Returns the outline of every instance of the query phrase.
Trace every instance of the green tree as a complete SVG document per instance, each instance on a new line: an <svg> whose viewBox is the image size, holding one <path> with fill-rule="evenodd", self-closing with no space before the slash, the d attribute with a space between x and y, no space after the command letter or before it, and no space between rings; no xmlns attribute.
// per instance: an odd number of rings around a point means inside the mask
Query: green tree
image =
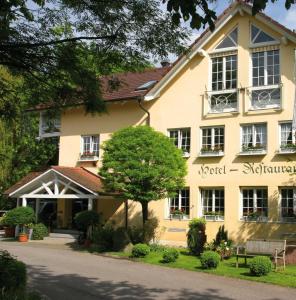
<svg viewBox="0 0 296 300"><path fill-rule="evenodd" d="M145 231L145 223L148 219L148 202L161 199L171 196L175 194L176 190L182 188L184 184L184 178L187 172L186 163L182 155L182 151L174 146L170 139L163 134L147 126L137 126L135 127L129 127L115 132L110 139L103 146L104 152L102 166L100 170L100 174L104 179L104 185L107 191L118 192L126 199L140 202L142 207L143 223L143 227Z"/></svg>
<svg viewBox="0 0 296 300"><path fill-rule="evenodd" d="M183 41L187 36L186 31L172 23L169 14L161 10L158 0L99 0L82 1L78 0L2 0L0 7L0 66L6 66L11 71L22 76L33 104L48 103L55 107L80 103L85 104L87 112L101 112L105 110L105 106L101 96L98 76L112 73L116 69L134 70L143 68L151 58L158 60L165 58L171 53L179 54L184 48Z"/></svg>

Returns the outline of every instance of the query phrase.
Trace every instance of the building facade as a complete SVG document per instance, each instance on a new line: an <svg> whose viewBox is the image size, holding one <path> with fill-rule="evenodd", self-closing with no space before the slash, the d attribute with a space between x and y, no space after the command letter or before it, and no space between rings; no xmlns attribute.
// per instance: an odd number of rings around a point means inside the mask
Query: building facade
<svg viewBox="0 0 296 300"><path fill-rule="evenodd" d="M220 226L224 225L232 239L238 242L251 238L282 238L296 231L296 143L292 123L295 98L295 60L296 34L262 14L253 17L249 6L237 0L218 18L215 32L205 31L191 47L190 51L171 66L138 74L123 74L119 76L130 86L106 94L108 114L96 116L86 115L82 107L69 108L61 115L60 130L60 148L59 165L67 167L82 167L97 174L103 154L99 146L116 130L132 125L147 124L169 136L176 146L183 150L188 169L185 188L177 193L176 197L152 202L150 206L152 216L158 219L158 238L165 243L183 244L186 240L186 232L190 219L203 216L207 221L207 240L213 239ZM113 220L118 224L123 223L124 206L121 200L99 193L95 205L96 209L103 214L105 220ZM140 213L140 206L131 202L129 206L129 219L136 221ZM66 212L70 202L59 205L60 219L64 220L69 217ZM41 135L46 127L46 121L41 129Z"/></svg>

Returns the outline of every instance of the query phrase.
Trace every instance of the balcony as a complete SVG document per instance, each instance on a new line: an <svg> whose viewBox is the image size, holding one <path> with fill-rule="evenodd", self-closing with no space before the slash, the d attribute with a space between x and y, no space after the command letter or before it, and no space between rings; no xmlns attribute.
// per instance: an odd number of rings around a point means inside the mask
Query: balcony
<svg viewBox="0 0 296 300"><path fill-rule="evenodd" d="M99 160L99 153L97 152L84 152L79 155L79 157L78 161L83 162L91 161L95 162Z"/></svg>
<svg viewBox="0 0 296 300"><path fill-rule="evenodd" d="M51 137L55 137L60 136L60 132L61 124L60 115L58 114L55 116L49 116L45 114L47 113L42 113L40 114L39 129L39 137L44 138Z"/></svg>
<svg viewBox="0 0 296 300"><path fill-rule="evenodd" d="M267 153L266 150L266 145L261 144L257 144L253 146L251 145L242 145L242 151L238 154L244 156L261 155L265 155Z"/></svg>
<svg viewBox="0 0 296 300"><path fill-rule="evenodd" d="M290 143L292 144L282 144L280 147L278 154L292 154L296 153L296 144Z"/></svg>
<svg viewBox="0 0 296 300"><path fill-rule="evenodd" d="M253 87L248 90L249 95L250 97L251 105L250 110L272 109L280 109L281 107L281 85L273 85L269 86L265 86Z"/></svg>
<svg viewBox="0 0 296 300"><path fill-rule="evenodd" d="M237 90L231 90L227 91L213 91L208 93L209 107L209 113L218 113L237 112L238 110L238 94Z"/></svg>
<svg viewBox="0 0 296 300"><path fill-rule="evenodd" d="M202 157L219 157L224 156L224 148L221 146L215 146L214 148L208 147L202 147L199 156Z"/></svg>

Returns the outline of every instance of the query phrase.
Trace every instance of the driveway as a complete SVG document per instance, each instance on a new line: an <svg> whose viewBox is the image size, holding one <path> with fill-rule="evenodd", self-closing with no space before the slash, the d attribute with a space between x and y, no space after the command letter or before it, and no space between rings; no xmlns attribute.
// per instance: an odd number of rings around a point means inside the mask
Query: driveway
<svg viewBox="0 0 296 300"><path fill-rule="evenodd" d="M265 284L227 278L206 274L150 265L123 260L115 259L64 249L51 248L34 244L24 244L0 241L0 248L7 250L27 264L29 273L29 281L30 285L46 296L46 299L63 300L124 299L128 300L133 299L149 300L158 299L168 299L172 300L181 299L198 300L203 299L214 300L244 299L261 300L296 299L296 289L286 288Z"/></svg>

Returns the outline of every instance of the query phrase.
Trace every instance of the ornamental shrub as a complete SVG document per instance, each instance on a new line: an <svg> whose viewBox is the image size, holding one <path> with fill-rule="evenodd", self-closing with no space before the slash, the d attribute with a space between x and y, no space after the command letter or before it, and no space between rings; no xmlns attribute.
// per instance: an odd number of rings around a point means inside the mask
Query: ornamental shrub
<svg viewBox="0 0 296 300"><path fill-rule="evenodd" d="M4 219L2 220L3 224L7 225L8 226L25 225L31 223L33 223L35 220L35 215L34 210L30 207L18 207L11 210L6 213Z"/></svg>
<svg viewBox="0 0 296 300"><path fill-rule="evenodd" d="M100 249L101 252L108 251L112 251L113 249L113 238L115 230L112 225L113 224L107 223L105 225L101 227L99 226L94 229L92 236L92 241L93 243L98 245Z"/></svg>
<svg viewBox="0 0 296 300"><path fill-rule="evenodd" d="M23 262L19 261L13 257L6 251L0 250L0 290L9 291L16 290L25 289L27 277L26 268L25 264Z"/></svg>
<svg viewBox="0 0 296 300"><path fill-rule="evenodd" d="M201 218L196 218L189 222L189 230L187 234L187 243L188 247L192 254L196 255L200 255L202 253L204 245L206 242L206 236L205 231L206 227L206 223L205 219Z"/></svg>
<svg viewBox="0 0 296 300"><path fill-rule="evenodd" d="M98 213L94 211L90 210L86 210L78 213L75 215L74 220L76 224L78 229L86 233L89 227L99 225L100 221L100 217Z"/></svg>
<svg viewBox="0 0 296 300"><path fill-rule="evenodd" d="M202 253L200 259L202 268L205 269L217 268L218 264L219 266L220 259L220 255L217 253L213 251L204 251L206 252Z"/></svg>
<svg viewBox="0 0 296 300"><path fill-rule="evenodd" d="M162 262L166 263L175 262L179 256L179 252L175 249L171 248L170 249L166 249L163 254L163 257Z"/></svg>
<svg viewBox="0 0 296 300"><path fill-rule="evenodd" d="M166 246L155 243L153 243L149 245L151 253L152 252L163 252L168 249L167 248Z"/></svg>
<svg viewBox="0 0 296 300"><path fill-rule="evenodd" d="M249 264L250 268L250 271L252 275L259 276L267 275L272 269L272 263L269 257L263 256L257 256L253 258Z"/></svg>
<svg viewBox="0 0 296 300"><path fill-rule="evenodd" d="M132 250L132 257L135 257L140 258L138 257L143 257L147 256L150 252L150 247L146 244L142 244L141 243L134 245L134 246Z"/></svg>
<svg viewBox="0 0 296 300"><path fill-rule="evenodd" d="M37 223L39 224L34 224L32 227L33 231L32 238L34 240L42 240L49 235L49 233L47 227L42 223Z"/></svg>

